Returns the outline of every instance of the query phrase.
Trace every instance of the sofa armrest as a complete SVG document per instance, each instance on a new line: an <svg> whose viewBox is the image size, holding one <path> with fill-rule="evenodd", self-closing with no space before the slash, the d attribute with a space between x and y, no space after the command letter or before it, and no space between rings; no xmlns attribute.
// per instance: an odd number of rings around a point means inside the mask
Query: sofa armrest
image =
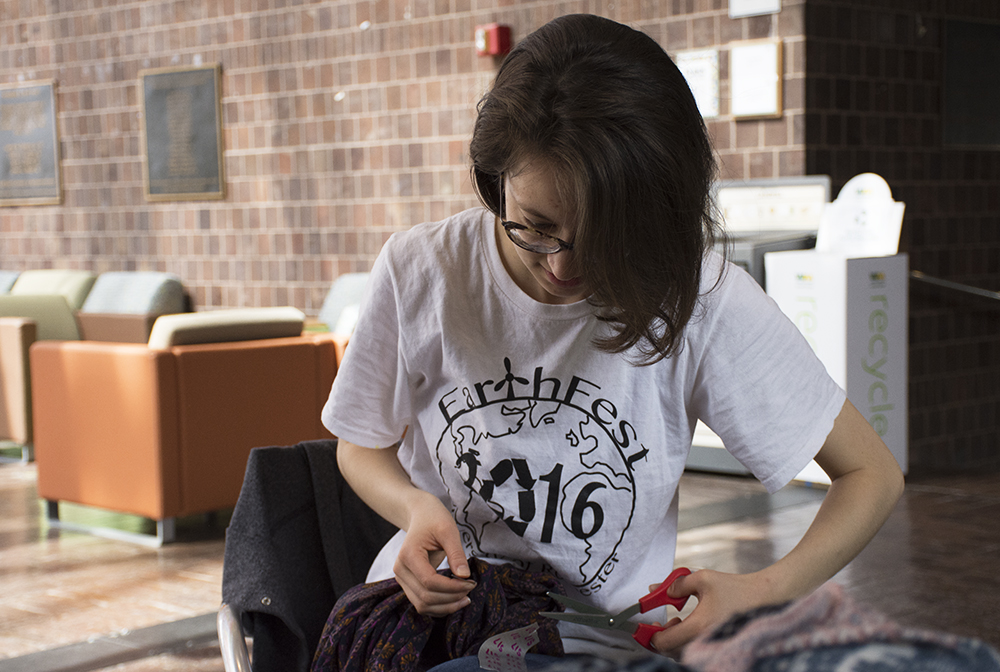
<svg viewBox="0 0 1000 672"><path fill-rule="evenodd" d="M168 352L151 350L146 345L81 341L38 341L30 349L35 437L35 457L38 469L38 493L41 498L55 501L63 500L146 516L159 520L178 507L180 500L177 411L178 397L175 359Z"/></svg>
<svg viewBox="0 0 1000 672"><path fill-rule="evenodd" d="M22 445L32 443L31 405L29 363L28 355L30 346L36 339L36 323L31 319L19 317L0 317L0 439L10 440Z"/></svg>
<svg viewBox="0 0 1000 672"><path fill-rule="evenodd" d="M158 349L139 344L86 341L42 341L31 346L38 494L44 499L69 501L161 519L221 509L236 505L250 449L264 445L289 445L303 440L331 438L319 419L335 373L335 351L331 341L301 335L285 338L175 346Z"/></svg>
<svg viewBox="0 0 1000 672"><path fill-rule="evenodd" d="M332 345L335 365L335 372L339 368L344 356L350 337L346 335L329 332L321 332L305 331L302 336L311 338L319 342L326 342Z"/></svg>
<svg viewBox="0 0 1000 672"><path fill-rule="evenodd" d="M76 316L82 340L127 343L147 343L154 323L159 316L158 314L126 314L77 312Z"/></svg>

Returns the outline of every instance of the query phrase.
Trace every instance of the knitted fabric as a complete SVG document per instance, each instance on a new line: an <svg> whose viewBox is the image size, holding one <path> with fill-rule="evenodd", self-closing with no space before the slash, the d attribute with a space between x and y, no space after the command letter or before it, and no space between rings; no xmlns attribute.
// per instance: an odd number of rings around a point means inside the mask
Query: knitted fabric
<svg viewBox="0 0 1000 672"><path fill-rule="evenodd" d="M477 584L470 594L470 605L447 617L435 618L417 613L395 579L357 586L344 594L334 606L320 640L312 666L312 672L414 672L459 657L477 654L480 646L489 637L534 623L538 624L540 641L533 650L537 653L560 656L564 653L555 620L538 617L538 612L559 610L559 606L545 593L562 591L560 583L550 574L523 571L508 565L492 565L472 557L469 562L472 578Z"/></svg>
<svg viewBox="0 0 1000 672"><path fill-rule="evenodd" d="M807 669L813 672L854 669L923 671L927 670L1000 671L1000 657L984 643L942 632L905 627L877 611L856 603L848 597L840 585L829 582L808 596L786 605L762 608L734 618L713 632L702 635L685 647L681 660L683 664L701 672L761 672L783 669ZM869 667L855 668L851 665L861 657Z"/></svg>

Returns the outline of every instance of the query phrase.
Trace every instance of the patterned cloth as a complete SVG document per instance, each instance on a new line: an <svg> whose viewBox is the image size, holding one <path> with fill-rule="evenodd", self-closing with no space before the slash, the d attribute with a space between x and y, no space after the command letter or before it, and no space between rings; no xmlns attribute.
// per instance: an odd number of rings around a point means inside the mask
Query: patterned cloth
<svg viewBox="0 0 1000 672"><path fill-rule="evenodd" d="M812 672L868 671L877 672L1000 672L1000 655L983 642L942 632L903 626L878 611L852 601L839 584L828 582L808 596L785 605L763 608L735 617L713 632L701 636L685 647L681 660L684 665L699 672L781 672L789 670L808 670Z"/></svg>
<svg viewBox="0 0 1000 672"><path fill-rule="evenodd" d="M556 621L538 617L538 611L560 610L559 606L547 596L546 592L563 592L557 580L549 574L526 572L509 565L491 565L476 558L470 558L471 579L478 583L470 594L471 605L447 617L439 618L418 614L394 579L358 586L345 593L334 606L320 640L312 666L312 672L408 672L420 670L458 657L477 654L480 646L490 636L536 623L541 641L534 647L533 652L557 656L564 655Z"/></svg>

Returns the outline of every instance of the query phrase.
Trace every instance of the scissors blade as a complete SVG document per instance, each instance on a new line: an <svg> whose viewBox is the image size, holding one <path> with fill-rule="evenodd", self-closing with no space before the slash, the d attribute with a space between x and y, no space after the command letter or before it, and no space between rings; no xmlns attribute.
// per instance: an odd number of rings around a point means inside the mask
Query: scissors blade
<svg viewBox="0 0 1000 672"><path fill-rule="evenodd" d="M590 614L599 615L606 619L608 617L608 613L592 605L584 603L560 594L549 592L546 594L552 599L563 606L574 610L582 614Z"/></svg>
<svg viewBox="0 0 1000 672"><path fill-rule="evenodd" d="M611 617L611 622L619 624L626 621L641 611L641 606L637 603L626 609Z"/></svg>
<svg viewBox="0 0 1000 672"><path fill-rule="evenodd" d="M610 623L607 614L585 614L554 612L539 612L539 615L548 618L555 620L568 622L603 629L616 629Z"/></svg>

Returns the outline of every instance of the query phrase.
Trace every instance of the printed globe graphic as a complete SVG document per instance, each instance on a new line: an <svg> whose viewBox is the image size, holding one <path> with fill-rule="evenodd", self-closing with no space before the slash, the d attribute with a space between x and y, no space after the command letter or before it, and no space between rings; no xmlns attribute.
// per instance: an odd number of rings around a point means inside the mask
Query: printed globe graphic
<svg viewBox="0 0 1000 672"><path fill-rule="evenodd" d="M526 398L505 398L468 408L451 416L451 421L439 440L436 450L442 478L452 494L456 517L467 552L481 557L520 558L525 567L545 558L544 568L557 574L560 579L587 592L587 587L612 571L617 563L615 552L630 524L635 502L634 482L622 451L605 425L583 408L558 401Z"/></svg>

